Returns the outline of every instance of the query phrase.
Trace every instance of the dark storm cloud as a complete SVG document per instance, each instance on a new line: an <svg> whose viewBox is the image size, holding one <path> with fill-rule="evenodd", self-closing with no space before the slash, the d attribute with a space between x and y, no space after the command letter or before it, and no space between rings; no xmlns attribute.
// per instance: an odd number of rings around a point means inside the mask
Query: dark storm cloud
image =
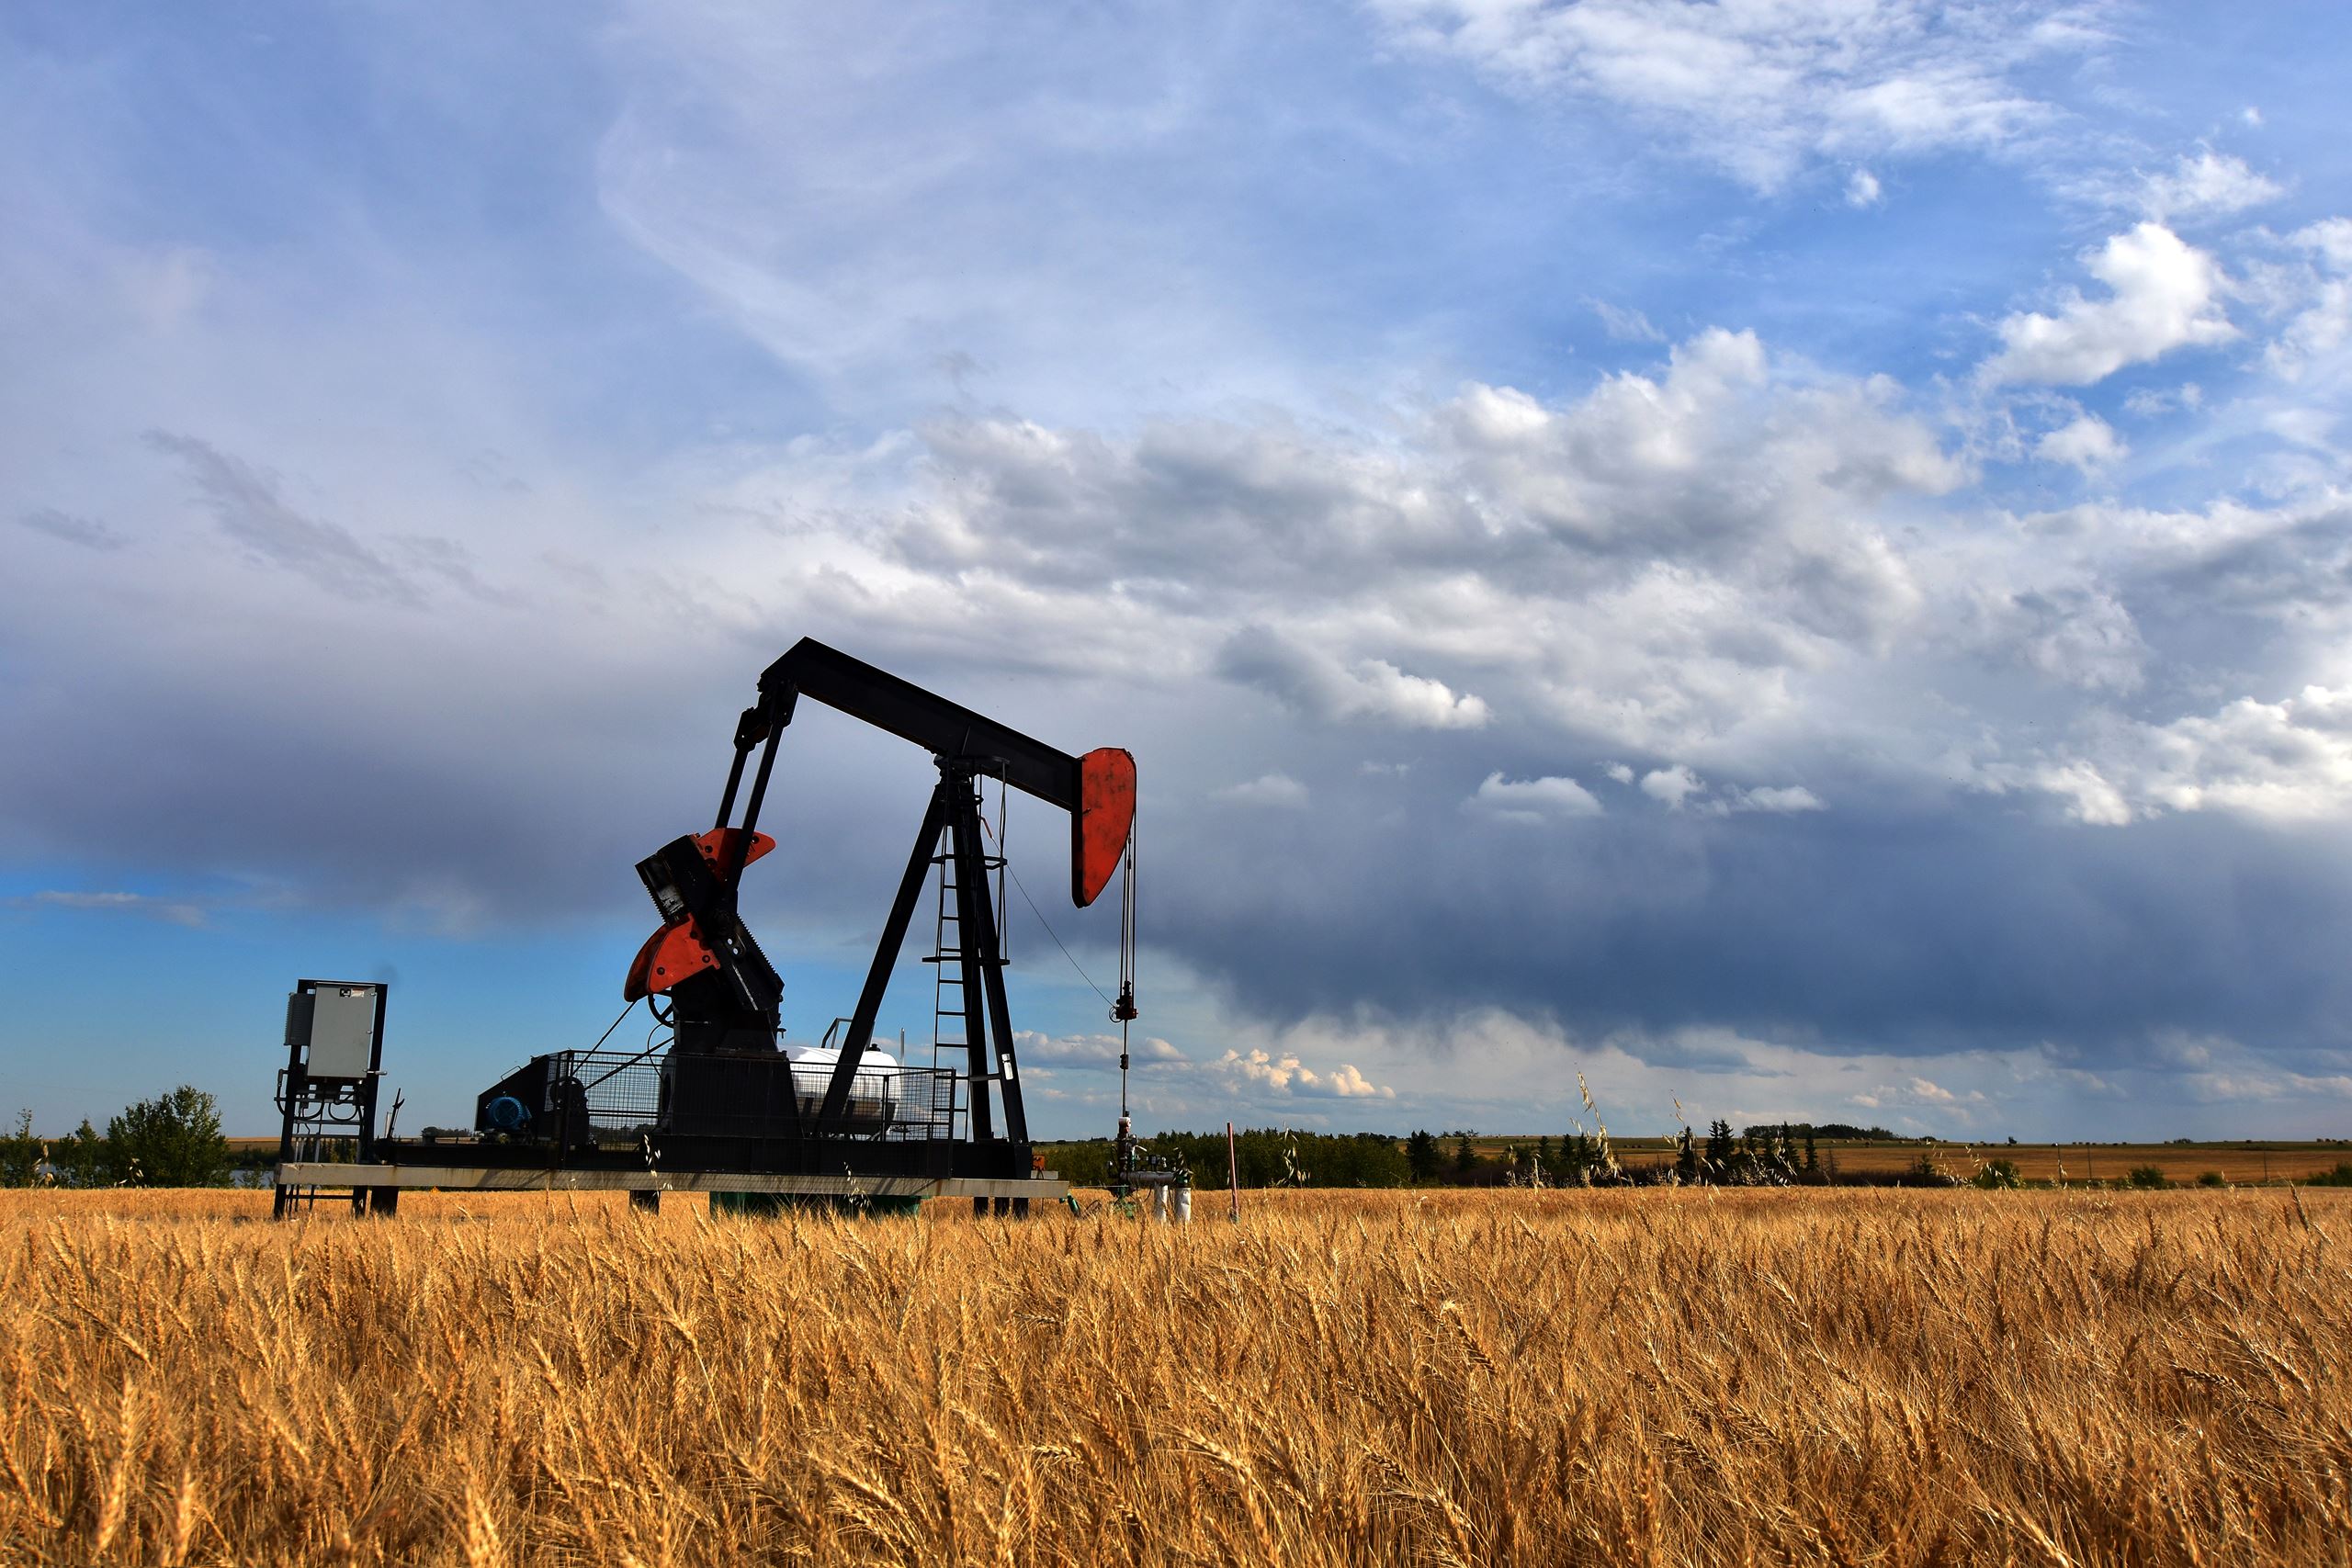
<svg viewBox="0 0 2352 1568"><path fill-rule="evenodd" d="M1991 801L1914 814L1883 811L1703 818L1604 784L1607 814L1538 827L1465 820L1442 806L1473 782L1456 777L1388 824L1339 784L1319 793L1315 812L1270 826L1241 811L1190 823L1182 852L1154 858L1156 937L1234 987L1245 1011L1288 1021L1363 1008L1431 1020L1486 1004L1555 1020L1577 1036L1665 1035L1679 1028L1736 1018L1745 1031L1833 1052L1929 1052L2073 1041L2097 1062L2132 1061L2159 1028L2225 1032L2280 1048L2333 1052L2352 1044L2352 988L2335 937L2352 918L2352 846L2339 834L2290 837L2215 817L2179 817L2105 834Z"/></svg>

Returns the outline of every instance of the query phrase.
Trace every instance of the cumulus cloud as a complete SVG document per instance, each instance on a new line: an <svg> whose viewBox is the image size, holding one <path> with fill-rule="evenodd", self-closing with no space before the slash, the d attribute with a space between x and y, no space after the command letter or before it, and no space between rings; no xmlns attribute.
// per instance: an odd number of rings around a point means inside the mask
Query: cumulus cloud
<svg viewBox="0 0 2352 1568"><path fill-rule="evenodd" d="M1284 1097L1394 1100L1395 1089L1372 1082L1355 1066L1344 1063L1322 1074L1306 1066L1296 1055L1276 1055L1257 1047L1244 1053L1229 1048L1209 1066L1244 1089L1254 1089Z"/></svg>
<svg viewBox="0 0 2352 1568"><path fill-rule="evenodd" d="M1665 804L1669 809L1679 810L1691 796L1703 790L1703 783L1687 765L1677 763L1666 768L1652 771L1642 777L1639 786L1644 794Z"/></svg>
<svg viewBox="0 0 2352 1568"><path fill-rule="evenodd" d="M1240 805L1290 810L1304 809L1309 802L1309 792L1305 784L1284 773L1272 773L1215 791L1216 798Z"/></svg>
<svg viewBox="0 0 2352 1568"><path fill-rule="evenodd" d="M2086 474L2098 473L2128 456L2128 447L2104 420L2086 412L2065 424L2045 433L2035 445L2035 455L2043 461L2074 466Z"/></svg>
<svg viewBox="0 0 2352 1568"><path fill-rule="evenodd" d="M1234 632L1219 651L1216 669L1224 678L1263 690L1297 712L1322 721L1366 720L1406 728L1449 729L1480 728L1492 716L1484 700L1473 694L1457 693L1434 678L1408 674L1383 659L1363 659L1349 666L1317 653L1271 627L1257 624Z"/></svg>
<svg viewBox="0 0 2352 1568"><path fill-rule="evenodd" d="M1112 640L1131 647L1137 670L1200 663L1317 723L1449 731L1529 720L1652 751L1680 750L1786 710L1792 678L1884 647L1921 609L1922 590L1888 532L1907 503L1951 491L1968 472L1890 381L1846 379L1772 359L1754 333L1708 330L1670 349L1658 371L1621 373L1564 400L1476 382L1393 433L1211 421L1166 422L1117 438L995 418L932 424L909 474L914 502L831 564L911 632L921 610L944 615L979 595L1031 625L1068 626L1099 662ZM1102 583L1118 583L1124 614L1103 619Z"/></svg>
<svg viewBox="0 0 2352 1568"><path fill-rule="evenodd" d="M2026 784L2061 798L2070 815L2085 824L2115 827L2166 812L2223 811L2279 824L2342 819L2352 815L2352 693L2309 685L2296 695L2270 703L2243 697L2210 716L2189 715L2161 725L2111 719L2097 726L2093 737L2071 754L2056 756L2030 768L1997 767L1990 774L2000 785Z"/></svg>
<svg viewBox="0 0 2352 1568"><path fill-rule="evenodd" d="M1571 777L1546 776L1513 781L1498 772L1489 774L1464 804L1464 809L1498 820L1528 825L1601 815L1603 808L1596 797Z"/></svg>
<svg viewBox="0 0 2352 1568"><path fill-rule="evenodd" d="M1998 326L2004 348L1983 365L1980 374L1987 383L2094 384L2126 366L2149 362L2185 346L2216 344L2239 335L2222 306L2224 278L2212 256L2186 243L2163 224L2149 220L2110 239L2083 260L2087 270L2109 289L2105 299L2089 299L2075 294L2054 316L2039 312L2013 313Z"/></svg>
<svg viewBox="0 0 2352 1568"><path fill-rule="evenodd" d="M1845 197L1848 207L1864 209L1879 204L1883 198L1882 182L1869 169L1857 168L1850 173L1846 187Z"/></svg>
<svg viewBox="0 0 2352 1568"><path fill-rule="evenodd" d="M2177 219L2228 215L2273 201L2285 193L2281 186L2254 170L2241 159L2205 149L2192 157L2184 155L2171 171L2144 177L2140 191L2140 204L2148 216L2160 223Z"/></svg>
<svg viewBox="0 0 2352 1568"><path fill-rule="evenodd" d="M2311 259L2307 270L2278 280L2293 314L2265 351L2272 368L2289 380L2301 379L2309 366L2338 352L2352 337L2352 219L2336 218L2304 228L2290 237L2290 243Z"/></svg>
<svg viewBox="0 0 2352 1568"><path fill-rule="evenodd" d="M2006 658L2051 680L2087 691L2126 693L2141 688L2150 651L2129 608L2108 589L2053 584L2012 593L1992 613L1995 643Z"/></svg>

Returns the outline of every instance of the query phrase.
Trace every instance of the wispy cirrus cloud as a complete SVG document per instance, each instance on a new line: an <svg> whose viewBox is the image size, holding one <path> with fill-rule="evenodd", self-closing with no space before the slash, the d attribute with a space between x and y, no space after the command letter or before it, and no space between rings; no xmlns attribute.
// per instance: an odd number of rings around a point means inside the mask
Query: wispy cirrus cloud
<svg viewBox="0 0 2352 1568"><path fill-rule="evenodd" d="M1513 91L1571 103L1591 101L1660 129L1688 151L1763 191L1779 187L1812 158L1962 150L1996 152L2053 121L2059 113L2026 80L2037 63L2095 53L2108 42L2105 6L2057 6L1889 0L1793 12L1775 6L1654 5L1624 0L1570 5L1476 6L1464 0L1381 0L1376 8L1399 45L1461 61Z"/></svg>
<svg viewBox="0 0 2352 1568"><path fill-rule="evenodd" d="M130 915L193 929L206 924L206 911L200 903L127 891L110 890L41 890L10 901L21 908L62 909L107 915Z"/></svg>

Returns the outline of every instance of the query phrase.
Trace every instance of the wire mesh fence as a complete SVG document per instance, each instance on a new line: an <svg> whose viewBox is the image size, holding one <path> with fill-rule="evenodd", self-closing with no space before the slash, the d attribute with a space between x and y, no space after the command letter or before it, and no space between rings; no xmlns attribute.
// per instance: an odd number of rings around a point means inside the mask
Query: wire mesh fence
<svg viewBox="0 0 2352 1568"><path fill-rule="evenodd" d="M622 1051L586 1050L554 1053L548 1059L545 1117L585 1114L597 1142L624 1142L675 1129L719 1135L775 1136L797 1125L802 1134L867 1137L891 1143L952 1138L956 1115L958 1075L951 1069L889 1065L855 1073L841 1114L819 1124L834 1065L830 1061L794 1062L780 1055L769 1056L649 1055Z"/></svg>

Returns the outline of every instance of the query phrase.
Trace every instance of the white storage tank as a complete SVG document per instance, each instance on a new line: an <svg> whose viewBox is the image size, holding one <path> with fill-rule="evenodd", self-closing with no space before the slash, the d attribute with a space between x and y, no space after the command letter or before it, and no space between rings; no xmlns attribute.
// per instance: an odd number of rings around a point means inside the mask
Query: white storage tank
<svg viewBox="0 0 2352 1568"><path fill-rule="evenodd" d="M876 1134L887 1131L898 1118L901 1090L899 1062L888 1052L871 1046L861 1056L839 1132L853 1134ZM820 1111L841 1054L837 1049L817 1045L790 1052L790 1068L803 1122L812 1121Z"/></svg>

